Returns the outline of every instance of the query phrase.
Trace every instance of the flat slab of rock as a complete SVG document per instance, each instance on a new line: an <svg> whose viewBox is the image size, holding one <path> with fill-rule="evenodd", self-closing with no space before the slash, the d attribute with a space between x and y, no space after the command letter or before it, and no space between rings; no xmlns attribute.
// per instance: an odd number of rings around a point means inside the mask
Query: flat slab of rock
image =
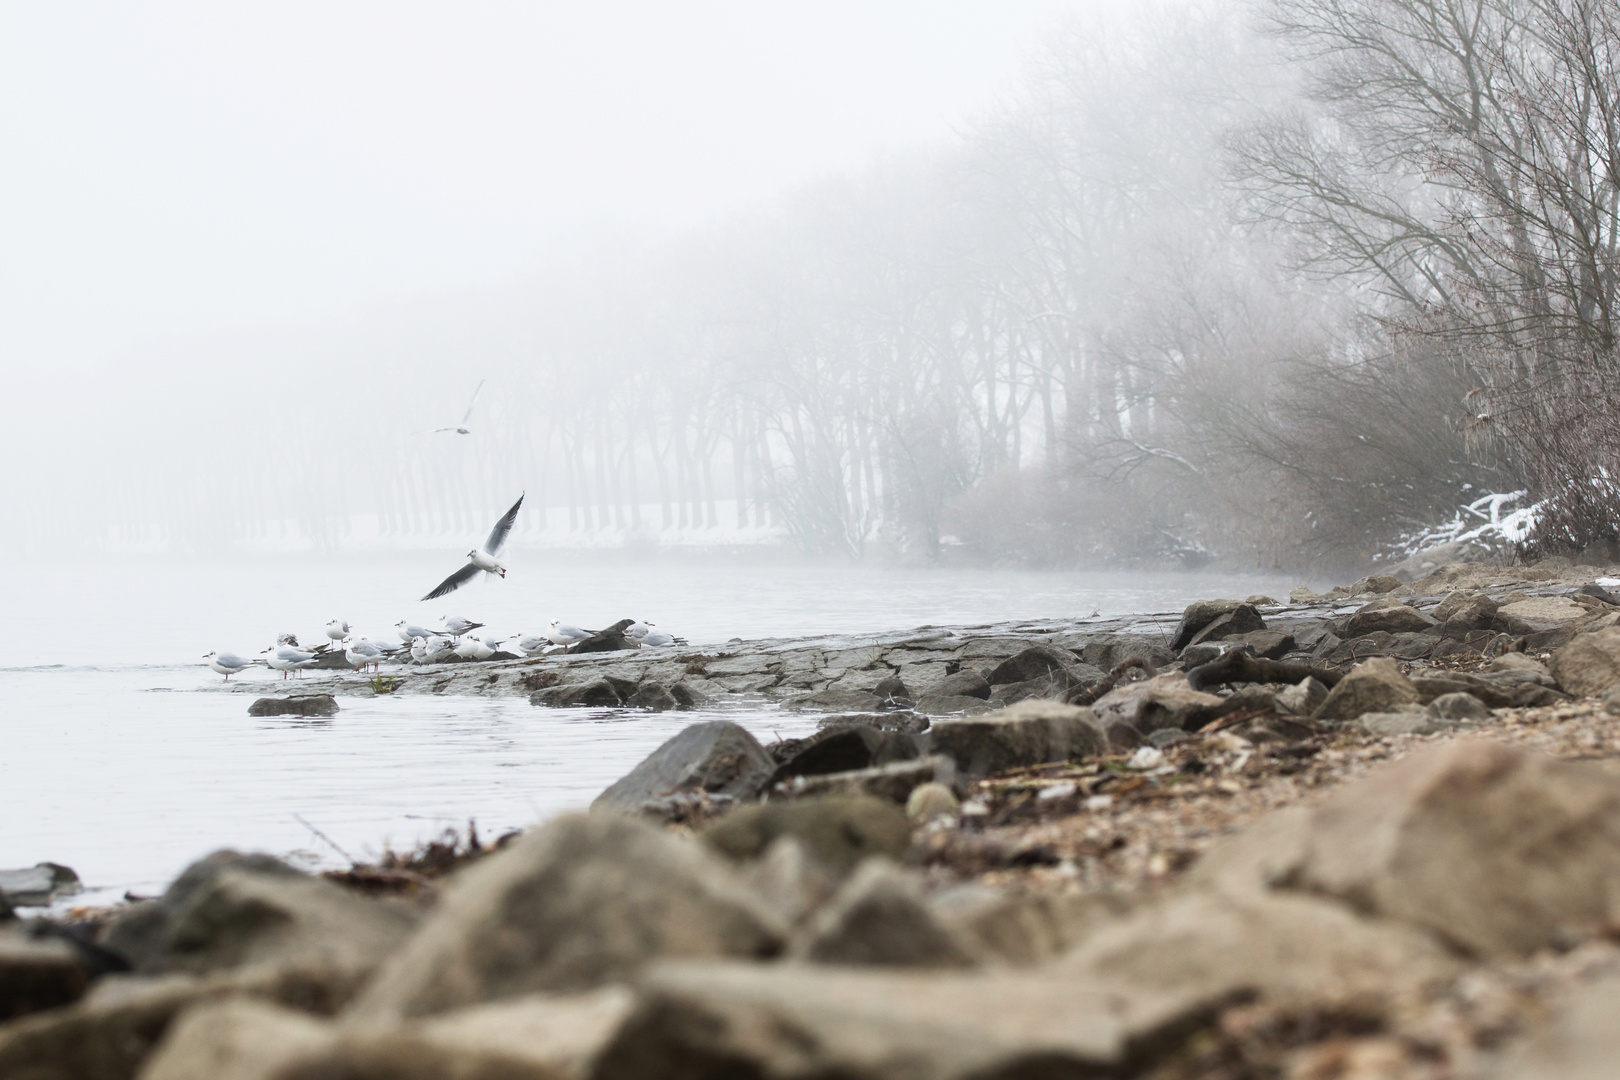
<svg viewBox="0 0 1620 1080"><path fill-rule="evenodd" d="M734 798L750 798L765 787L777 765L748 730L730 721L714 721L691 725L667 741L599 796L591 806L634 810L655 799L680 791L697 791Z"/></svg>
<svg viewBox="0 0 1620 1080"><path fill-rule="evenodd" d="M1353 638L1377 632L1384 632L1392 634L1407 633L1422 633L1434 630L1439 624L1436 619L1409 606L1376 601L1365 606L1350 617L1346 625L1346 637Z"/></svg>
<svg viewBox="0 0 1620 1080"><path fill-rule="evenodd" d="M1500 606L1496 613L1496 623L1505 632L1516 634L1528 634L1559 628L1588 617L1591 611L1565 596L1535 597Z"/></svg>
<svg viewBox="0 0 1620 1080"><path fill-rule="evenodd" d="M266 697L257 699L249 706L248 715L256 717L293 716L316 717L332 717L339 711L339 706L332 694L317 694L307 694L284 697Z"/></svg>
<svg viewBox="0 0 1620 1080"><path fill-rule="evenodd" d="M983 716L936 722L931 729L931 751L951 757L963 774L975 777L1048 762L1078 759L1108 752L1108 738L1090 709L1051 701L1029 700Z"/></svg>
<svg viewBox="0 0 1620 1080"><path fill-rule="evenodd" d="M817 965L668 964L654 969L642 983L638 1007L596 1063L595 1080L670 1080L702 1076L835 1077L864 1080L967 1080L971 1077L1112 1075L1128 1064L1150 1060L1224 1004L1186 992L1128 991L1033 973L944 974L866 970Z"/></svg>

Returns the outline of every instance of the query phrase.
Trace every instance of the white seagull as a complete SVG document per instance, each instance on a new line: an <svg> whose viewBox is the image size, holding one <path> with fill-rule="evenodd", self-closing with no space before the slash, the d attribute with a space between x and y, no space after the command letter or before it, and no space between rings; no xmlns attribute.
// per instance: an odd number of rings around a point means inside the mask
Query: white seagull
<svg viewBox="0 0 1620 1080"><path fill-rule="evenodd" d="M298 648L290 644L280 643L262 652L269 654L267 662L271 668L282 672L284 680L290 672L297 671L312 664L317 658L317 653Z"/></svg>
<svg viewBox="0 0 1620 1080"><path fill-rule="evenodd" d="M407 645L411 644L414 640L436 636L436 631L410 623L406 620L400 620L395 626L397 632L402 641Z"/></svg>
<svg viewBox="0 0 1620 1080"><path fill-rule="evenodd" d="M635 621L624 630L624 636L628 639L639 642L648 635L655 624L649 622Z"/></svg>
<svg viewBox="0 0 1620 1080"><path fill-rule="evenodd" d="M591 636L593 632L584 630L570 624L563 624L557 620L553 620L545 636L554 644L567 646Z"/></svg>
<svg viewBox="0 0 1620 1080"><path fill-rule="evenodd" d="M494 558L504 543L514 524L525 496L521 496L495 525L482 549L474 549L468 553L469 563L446 579L424 597L424 601L438 598L456 590L469 581L480 571L504 577L507 569Z"/></svg>
<svg viewBox="0 0 1620 1080"><path fill-rule="evenodd" d="M500 643L502 647L513 646L525 655L531 655L541 651L550 645L554 644L549 637L542 635L525 635L525 636L506 639Z"/></svg>
<svg viewBox="0 0 1620 1080"><path fill-rule="evenodd" d="M347 638L350 632L349 624L344 620L334 618L326 624L325 631L328 638L334 642L340 642Z"/></svg>
<svg viewBox="0 0 1620 1080"><path fill-rule="evenodd" d="M372 642L367 638L363 637L347 645L344 655L350 666L358 669L370 664L375 671L382 660L391 656L398 648L385 648Z"/></svg>
<svg viewBox="0 0 1620 1080"><path fill-rule="evenodd" d="M479 636L472 634L467 634L459 639L453 649L455 654L464 658L477 661L487 660L497 651L489 645Z"/></svg>
<svg viewBox="0 0 1620 1080"><path fill-rule="evenodd" d="M443 619L447 631L452 636L458 638L472 630L482 628L485 624L471 621L459 616L447 616Z"/></svg>
<svg viewBox="0 0 1620 1080"><path fill-rule="evenodd" d="M233 653L220 651L215 651L205 655L211 669L225 676L226 682L232 674L237 674L259 661L245 659Z"/></svg>
<svg viewBox="0 0 1620 1080"><path fill-rule="evenodd" d="M468 423L477 399L486 381L481 379L468 405L462 420L459 425L434 429L433 433L452 432L463 435L470 434Z"/></svg>
<svg viewBox="0 0 1620 1080"><path fill-rule="evenodd" d="M410 650L413 660L420 664L431 664L450 652L447 639L438 635L432 635L425 638L417 638L412 642Z"/></svg>
<svg viewBox="0 0 1620 1080"><path fill-rule="evenodd" d="M643 647L660 647L678 643L681 640L673 635L663 631L653 630L639 638L639 644Z"/></svg>

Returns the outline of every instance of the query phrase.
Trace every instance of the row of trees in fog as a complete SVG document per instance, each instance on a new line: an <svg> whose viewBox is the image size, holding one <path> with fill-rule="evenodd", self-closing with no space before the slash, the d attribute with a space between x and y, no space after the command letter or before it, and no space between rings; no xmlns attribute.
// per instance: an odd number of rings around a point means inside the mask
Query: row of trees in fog
<svg viewBox="0 0 1620 1080"><path fill-rule="evenodd" d="M1030 564L1224 556L1278 565L1366 556L1486 491L1528 486L1546 508L1538 544L1576 546L1611 533L1620 493L1604 481L1620 463L1615 376L1616 234L1620 184L1617 5L1593 0L1270 0L1259 7L1192 3L1160 8L1122 24L1074 23L1044 42L1015 93L946 146L897 150L857 173L824 179L675 239L603 238L493 301L433 320L412 309L311 342L292 335L257 342L264 363L307 364L305 380L254 388L223 418L142 416L143 468L103 463L104 505L125 522L191 519L235 536L284 527L339 545L362 514L393 536L482 528L518 487L530 491L523 529L620 535L778 528L806 553L936 558L950 550ZM468 437L420 434L456 417L477 375L490 378ZM184 467L200 442L235 448L229 481Z"/></svg>

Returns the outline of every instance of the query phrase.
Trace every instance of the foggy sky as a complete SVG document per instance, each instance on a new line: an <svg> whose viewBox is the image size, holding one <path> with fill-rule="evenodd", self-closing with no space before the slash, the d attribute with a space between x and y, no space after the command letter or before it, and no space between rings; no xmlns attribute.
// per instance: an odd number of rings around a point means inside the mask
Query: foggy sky
<svg viewBox="0 0 1620 1080"><path fill-rule="evenodd" d="M876 151L944 137L990 105L1045 27L1066 14L1103 8L1102 0L982 0L765 4L735 3L546 3L10 4L0 10L0 366L15 388L47 387L29 409L49 408L63 385L48 375L96 375L170 354L205 355L210 334L320 320L397 297L500 286L544 260L551 249L605 228L676 229L819 175L857 166Z"/></svg>

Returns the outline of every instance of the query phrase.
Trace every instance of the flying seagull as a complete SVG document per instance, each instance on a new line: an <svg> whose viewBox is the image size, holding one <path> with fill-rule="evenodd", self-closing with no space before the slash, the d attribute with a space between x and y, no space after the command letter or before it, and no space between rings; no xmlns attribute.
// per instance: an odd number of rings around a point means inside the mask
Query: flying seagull
<svg viewBox="0 0 1620 1080"><path fill-rule="evenodd" d="M480 571L497 575L504 578L506 570L495 558L511 531L525 495L521 496L495 525L482 549L474 549L468 553L469 563L446 579L424 597L424 601L438 598L456 590L469 581Z"/></svg>
<svg viewBox="0 0 1620 1080"><path fill-rule="evenodd" d="M453 432L459 434L466 435L470 433L468 423L477 399L486 381L481 379L469 403L463 418L459 425L434 429L434 433Z"/></svg>

